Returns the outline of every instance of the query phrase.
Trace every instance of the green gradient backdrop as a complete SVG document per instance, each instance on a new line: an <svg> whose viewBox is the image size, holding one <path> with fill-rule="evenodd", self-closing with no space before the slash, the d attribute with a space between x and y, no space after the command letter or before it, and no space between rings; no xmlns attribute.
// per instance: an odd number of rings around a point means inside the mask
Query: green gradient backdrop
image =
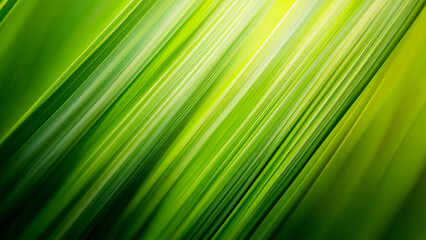
<svg viewBox="0 0 426 240"><path fill-rule="evenodd" d="M6 239L211 239L273 238L284 239L426 239L426 16L424 0L275 0L130 0L52 1L2 0L0 4L0 216L1 226L0 237Z"/></svg>

